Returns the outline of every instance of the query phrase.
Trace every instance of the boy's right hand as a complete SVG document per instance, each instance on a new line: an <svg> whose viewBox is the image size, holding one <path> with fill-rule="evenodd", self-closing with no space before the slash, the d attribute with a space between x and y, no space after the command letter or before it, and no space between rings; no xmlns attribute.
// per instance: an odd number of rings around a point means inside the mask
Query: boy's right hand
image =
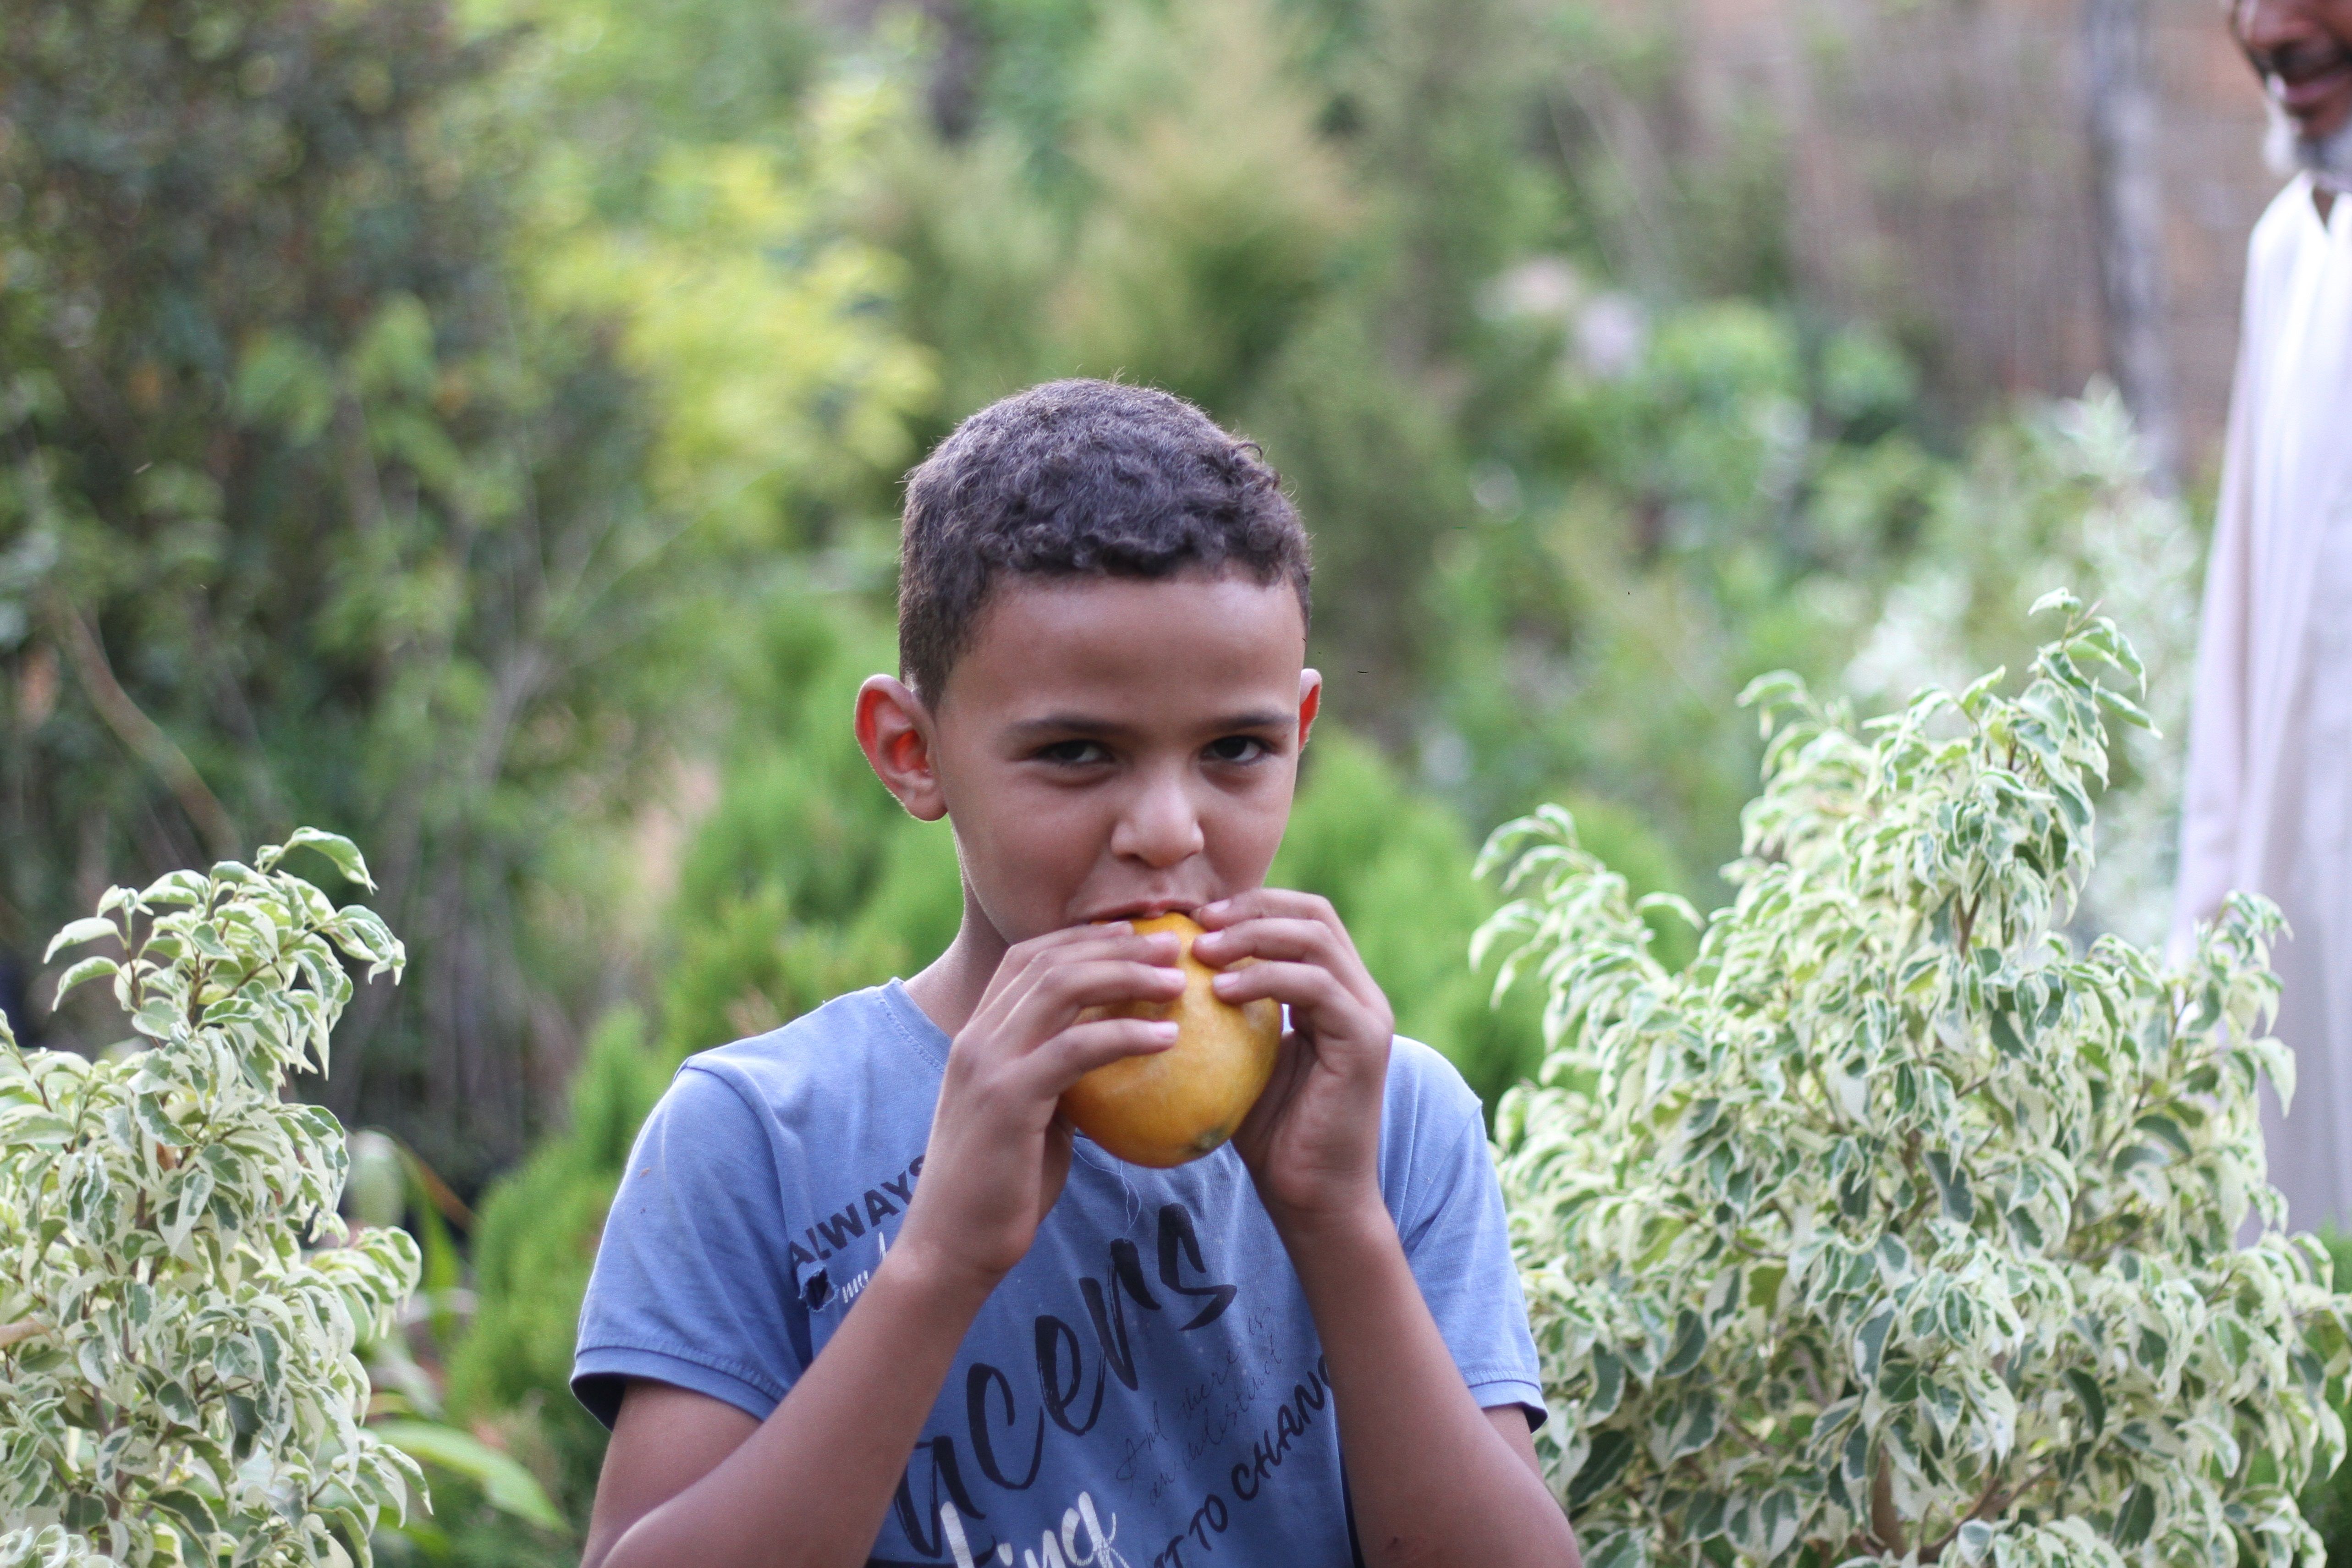
<svg viewBox="0 0 2352 1568"><path fill-rule="evenodd" d="M893 1251L938 1272L942 1283L961 1284L985 1293L1024 1257L1066 1181L1071 1157L1071 1130L1058 1116L1058 1097L1085 1073L1116 1059L1168 1049L1177 1036L1174 1023L1120 1017L1078 1021L1087 1008L1126 1002L1174 1000L1184 989L1173 933L1138 935L1131 923L1123 921L1061 930L1010 947L970 1020L952 1040L919 1182Z"/></svg>

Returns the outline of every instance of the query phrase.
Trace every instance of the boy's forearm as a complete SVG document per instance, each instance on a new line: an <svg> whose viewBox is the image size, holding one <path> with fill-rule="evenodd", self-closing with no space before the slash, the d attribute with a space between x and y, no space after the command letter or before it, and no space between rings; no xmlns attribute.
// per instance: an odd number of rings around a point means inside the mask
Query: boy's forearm
<svg viewBox="0 0 2352 1568"><path fill-rule="evenodd" d="M1313 1222L1276 1220L1309 1302L1327 1359L1359 1538L1369 1568L1408 1563L1560 1568L1575 1562L1575 1545L1567 1520L1540 1480L1508 1446L1472 1397L1423 1300L1390 1215L1376 1200L1362 1213Z"/></svg>
<svg viewBox="0 0 2352 1568"><path fill-rule="evenodd" d="M634 1522L602 1559L600 1568L853 1568L867 1561L890 1500L964 1334L989 1292L986 1284L902 1248L891 1251L824 1349L773 1413L734 1451L696 1482Z"/></svg>

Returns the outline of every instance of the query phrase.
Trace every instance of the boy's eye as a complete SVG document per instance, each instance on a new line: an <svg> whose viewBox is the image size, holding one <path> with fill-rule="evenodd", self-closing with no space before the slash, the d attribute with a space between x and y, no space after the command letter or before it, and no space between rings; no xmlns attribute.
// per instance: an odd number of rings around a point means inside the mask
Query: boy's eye
<svg viewBox="0 0 2352 1568"><path fill-rule="evenodd" d="M1050 744L1041 749L1036 754L1040 760L1064 765L1082 765L1108 760L1108 753L1098 742L1086 740L1070 740Z"/></svg>
<svg viewBox="0 0 2352 1568"><path fill-rule="evenodd" d="M1221 738L1210 743L1205 752L1212 760L1222 763L1235 763L1253 762L1267 752L1265 743L1253 736L1234 735Z"/></svg>

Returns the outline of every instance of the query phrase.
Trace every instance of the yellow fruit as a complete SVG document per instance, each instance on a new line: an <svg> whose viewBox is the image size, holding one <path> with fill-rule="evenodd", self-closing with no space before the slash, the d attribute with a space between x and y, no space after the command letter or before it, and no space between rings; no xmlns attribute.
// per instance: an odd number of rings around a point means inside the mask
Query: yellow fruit
<svg viewBox="0 0 2352 1568"><path fill-rule="evenodd" d="M1088 1072L1061 1096L1060 1108L1076 1127L1122 1161L1157 1168L1174 1167L1208 1154L1228 1140L1260 1096L1272 1071L1281 1031L1281 1005L1267 998L1235 1006L1218 999L1209 987L1214 970L1192 957L1192 943L1202 929L1184 914L1171 913L1134 921L1139 933L1178 933L1186 991L1171 1003L1133 1003L1088 1009L1083 1018L1127 1016L1174 1020L1180 1027L1176 1044L1159 1053L1119 1059Z"/></svg>

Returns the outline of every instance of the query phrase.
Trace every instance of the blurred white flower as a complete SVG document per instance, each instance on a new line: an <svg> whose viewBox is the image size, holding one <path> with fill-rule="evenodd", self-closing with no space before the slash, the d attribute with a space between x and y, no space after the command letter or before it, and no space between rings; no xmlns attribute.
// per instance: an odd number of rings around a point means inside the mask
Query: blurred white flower
<svg viewBox="0 0 2352 1568"><path fill-rule="evenodd" d="M1621 291L1607 291L1592 297L1577 313L1574 328L1574 356L1581 369L1601 379L1617 379L1632 373L1641 363L1649 344L1648 313L1637 299Z"/></svg>

